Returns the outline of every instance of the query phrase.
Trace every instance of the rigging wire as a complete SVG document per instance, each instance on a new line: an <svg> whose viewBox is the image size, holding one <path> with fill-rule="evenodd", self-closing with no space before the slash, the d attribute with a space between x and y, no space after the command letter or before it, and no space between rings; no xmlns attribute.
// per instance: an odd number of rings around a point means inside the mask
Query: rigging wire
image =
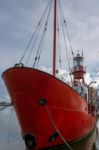
<svg viewBox="0 0 99 150"><path fill-rule="evenodd" d="M62 28L63 34L65 45L66 54L67 58L68 65L69 73L71 81L71 85L72 83L72 79L70 71L71 72L70 66L68 53L67 48L67 46L65 34L63 20L62 12L59 4L60 18L61 16Z"/></svg>
<svg viewBox="0 0 99 150"><path fill-rule="evenodd" d="M33 49L35 45L36 41L38 37L39 32L41 28L41 26L40 24L40 28L39 28L36 36L31 49L29 55L27 59L26 64L27 65L31 55Z"/></svg>
<svg viewBox="0 0 99 150"><path fill-rule="evenodd" d="M48 23L51 10L53 0L52 0L49 10L49 12L46 20L45 29L45 33L47 31L47 27ZM44 38L39 52L39 53L37 65L37 67L40 59L40 56L41 54L44 41ZM45 39L45 36L44 37Z"/></svg>
<svg viewBox="0 0 99 150"><path fill-rule="evenodd" d="M58 37L59 49L59 58L60 70L61 68L61 61L62 63L61 58L61 54L60 45L59 32L59 26L58 29Z"/></svg>
<svg viewBox="0 0 99 150"><path fill-rule="evenodd" d="M39 62L41 55L41 53L43 45L46 32L47 28L47 25L44 30L45 31L42 38L42 41L40 45L38 56L36 68L38 67Z"/></svg>
<svg viewBox="0 0 99 150"><path fill-rule="evenodd" d="M51 10L53 0L52 0L49 8L47 16L46 21L43 32L41 38L40 42L36 56L34 61L33 68L35 67L36 62L37 60L37 67L40 59L40 57L42 48L44 41L45 36L47 29L47 27L48 23Z"/></svg>
<svg viewBox="0 0 99 150"><path fill-rule="evenodd" d="M68 30L67 23L66 19L65 18L62 6L61 1L59 1L59 4L62 12L64 23L66 30L68 39L70 46L71 52L74 58L74 54L72 46L71 41Z"/></svg>
<svg viewBox="0 0 99 150"><path fill-rule="evenodd" d="M23 61L23 57L24 58L27 51L36 33L38 29L41 25L45 16L47 10L50 3L50 0L49 0L45 9L41 17L39 22L38 23L38 24L35 29L33 33L27 46L19 62L19 64Z"/></svg>
<svg viewBox="0 0 99 150"><path fill-rule="evenodd" d="M61 68L61 55L60 42L60 37L59 39L60 35L60 30L59 25L58 14L58 10L57 13L57 19L58 29L57 27L58 35L58 41L59 53L59 60L60 70Z"/></svg>
<svg viewBox="0 0 99 150"><path fill-rule="evenodd" d="M44 12L46 13L43 18L42 23L41 23L36 36L31 49L27 60L26 64L26 66L29 60L33 49L37 40L41 27L43 22L45 18L45 15L48 13ZM51 5L52 3L52 1L51 0L48 7L49 9L46 10L48 11L49 10Z"/></svg>
<svg viewBox="0 0 99 150"><path fill-rule="evenodd" d="M40 55L39 57L39 52L42 46L44 38L46 31L47 28L46 27L48 25L45 25L45 28L44 28L40 42L38 50L34 61L33 67L34 69L37 59L39 59Z"/></svg>

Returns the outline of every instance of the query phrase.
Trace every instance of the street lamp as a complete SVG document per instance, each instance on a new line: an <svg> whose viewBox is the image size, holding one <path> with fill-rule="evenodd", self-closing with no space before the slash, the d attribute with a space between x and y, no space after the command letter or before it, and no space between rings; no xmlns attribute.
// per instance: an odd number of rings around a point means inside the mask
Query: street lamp
<svg viewBox="0 0 99 150"><path fill-rule="evenodd" d="M89 83L88 87L90 87L90 85L94 83L95 85L96 83L96 81L93 81Z"/></svg>
<svg viewBox="0 0 99 150"><path fill-rule="evenodd" d="M89 110L90 114L91 112L92 107L91 109L91 103L90 104L91 101L92 100L90 94L90 87L92 83L93 85L93 83L96 84L96 81L92 81L92 82L91 81L87 87L88 87L88 103L90 103L89 105Z"/></svg>
<svg viewBox="0 0 99 150"><path fill-rule="evenodd" d="M90 87L92 83L93 85L93 83L96 84L96 81L92 81L92 82L91 81L87 87L88 87L88 101L89 103L90 93Z"/></svg>

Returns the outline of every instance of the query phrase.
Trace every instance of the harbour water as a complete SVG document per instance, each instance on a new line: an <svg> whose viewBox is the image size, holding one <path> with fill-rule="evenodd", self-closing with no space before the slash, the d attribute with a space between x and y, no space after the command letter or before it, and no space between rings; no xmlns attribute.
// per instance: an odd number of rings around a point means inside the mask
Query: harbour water
<svg viewBox="0 0 99 150"><path fill-rule="evenodd" d="M99 119L97 123L98 130L98 134L96 144L96 150L99 150Z"/></svg>
<svg viewBox="0 0 99 150"><path fill-rule="evenodd" d="M8 108L2 111L0 111L0 150L25 150L25 145L22 138L21 133L21 132L17 119L14 109L11 107L9 108ZM96 148L97 146L96 150L99 150L99 135L98 135L96 143ZM99 120L97 123L98 131L99 134Z"/></svg>

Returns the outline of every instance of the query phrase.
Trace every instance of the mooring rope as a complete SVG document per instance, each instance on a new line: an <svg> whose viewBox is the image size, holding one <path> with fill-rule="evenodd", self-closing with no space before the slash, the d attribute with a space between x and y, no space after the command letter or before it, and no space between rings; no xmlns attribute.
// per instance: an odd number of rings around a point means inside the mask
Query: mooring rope
<svg viewBox="0 0 99 150"><path fill-rule="evenodd" d="M50 119L52 124L58 133L62 140L68 148L70 150L74 150L72 148L68 143L61 133L56 124L47 106L46 104L45 106L46 110Z"/></svg>

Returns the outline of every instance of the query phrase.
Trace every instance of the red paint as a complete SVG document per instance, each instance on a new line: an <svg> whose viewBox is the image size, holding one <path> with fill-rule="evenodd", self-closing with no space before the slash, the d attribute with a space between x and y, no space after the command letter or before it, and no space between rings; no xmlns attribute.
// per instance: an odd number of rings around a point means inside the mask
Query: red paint
<svg viewBox="0 0 99 150"><path fill-rule="evenodd" d="M56 145L63 144L63 142L59 136L54 142L50 142L49 139L51 135L55 132L55 129L50 119L46 110L46 106L40 106L38 103L39 99L46 99L48 102L47 106L58 128L66 140L70 142L78 139L90 132L94 127L96 123L96 119L92 115L88 114L88 108L87 104L83 98L69 86L56 78L44 72L37 70L29 68L21 67L20 68L16 67L17 68L12 68L7 70L3 75L3 78L11 98L18 118L20 125L21 129L24 134L29 133L35 135L36 139L36 149L53 146Z"/></svg>

